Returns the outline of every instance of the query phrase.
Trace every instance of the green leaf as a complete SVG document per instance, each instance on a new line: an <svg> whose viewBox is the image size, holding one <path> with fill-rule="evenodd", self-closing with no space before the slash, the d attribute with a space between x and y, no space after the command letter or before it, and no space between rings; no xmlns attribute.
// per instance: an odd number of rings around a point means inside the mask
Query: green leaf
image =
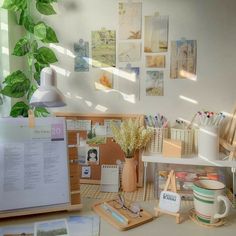
<svg viewBox="0 0 236 236"><path fill-rule="evenodd" d="M37 1L39 2L36 3L36 7L39 12L44 15L51 15L56 14L56 13L51 4L49 3L45 3Z"/></svg>
<svg viewBox="0 0 236 236"><path fill-rule="evenodd" d="M16 11L14 12L21 10L23 10L27 8L27 0L4 0L2 7L2 8L12 11Z"/></svg>
<svg viewBox="0 0 236 236"><path fill-rule="evenodd" d="M38 72L41 72L42 69L49 66L49 64L41 64L37 62L33 65L35 66L35 70Z"/></svg>
<svg viewBox="0 0 236 236"><path fill-rule="evenodd" d="M37 87L36 85L32 84L27 94L27 99L29 102L34 92L36 91Z"/></svg>
<svg viewBox="0 0 236 236"><path fill-rule="evenodd" d="M60 42L58 40L55 32L51 27L47 26L46 31L46 38L42 40L42 42L47 43L56 43Z"/></svg>
<svg viewBox="0 0 236 236"><path fill-rule="evenodd" d="M34 54L36 52L38 48L38 44L36 40L33 40L32 44L31 42L31 50Z"/></svg>
<svg viewBox="0 0 236 236"><path fill-rule="evenodd" d="M21 25L25 24L24 23L24 22L26 15L26 11L24 10L22 10L20 14L19 20L18 24Z"/></svg>
<svg viewBox="0 0 236 236"><path fill-rule="evenodd" d="M39 39L40 40L42 40L46 38L47 30L46 25L42 22L39 23L34 26L34 33L35 37Z"/></svg>
<svg viewBox="0 0 236 236"><path fill-rule="evenodd" d="M35 72L34 74L34 78L39 85L40 85L40 72Z"/></svg>
<svg viewBox="0 0 236 236"><path fill-rule="evenodd" d="M30 44L29 40L27 38L23 38L21 39L17 42L13 51L13 55L18 56L23 56L27 54L29 52Z"/></svg>
<svg viewBox="0 0 236 236"><path fill-rule="evenodd" d="M22 102L17 102L11 109L10 116L15 117L21 116L26 117L28 117L28 113L29 107L28 105L21 101Z"/></svg>
<svg viewBox="0 0 236 236"><path fill-rule="evenodd" d="M37 0L38 2L45 3L50 3L57 2L57 0Z"/></svg>
<svg viewBox="0 0 236 236"><path fill-rule="evenodd" d="M44 108L42 107L37 107L36 109L35 107L34 113L36 117L48 117L50 113Z"/></svg>
<svg viewBox="0 0 236 236"><path fill-rule="evenodd" d="M15 72L14 72L10 75L6 77L3 83L7 85L0 91L0 93L2 93L4 95L15 98L19 98L24 96L27 93L30 86L30 82L28 78L26 77L24 73L19 70Z"/></svg>
<svg viewBox="0 0 236 236"><path fill-rule="evenodd" d="M54 63L58 61L56 56L54 52L49 48L45 47L40 47L36 52L36 53L35 57L38 62L42 64L49 64Z"/></svg>
<svg viewBox="0 0 236 236"><path fill-rule="evenodd" d="M25 16L24 19L23 23L26 30L31 33L33 34L34 33L34 29L35 23L34 23L32 18L29 16Z"/></svg>

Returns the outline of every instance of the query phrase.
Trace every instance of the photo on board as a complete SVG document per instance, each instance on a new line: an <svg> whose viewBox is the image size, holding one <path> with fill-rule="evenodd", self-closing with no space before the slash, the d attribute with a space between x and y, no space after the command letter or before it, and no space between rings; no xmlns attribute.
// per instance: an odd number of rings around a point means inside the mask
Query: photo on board
<svg viewBox="0 0 236 236"><path fill-rule="evenodd" d="M152 53L167 52L168 50L168 27L169 17L167 16L145 16L145 22L144 43L144 52L148 53Z"/></svg>
<svg viewBox="0 0 236 236"><path fill-rule="evenodd" d="M28 224L26 225L9 226L8 226L1 229L0 230L0 235L7 236L33 236L34 234L34 224Z"/></svg>
<svg viewBox="0 0 236 236"><path fill-rule="evenodd" d="M91 178L91 167L89 166L82 166L81 171L81 177L84 178Z"/></svg>
<svg viewBox="0 0 236 236"><path fill-rule="evenodd" d="M67 222L66 219L63 219L59 220L54 220L42 222L39 222L35 223L35 228L36 232L35 236L57 236L61 235L66 236L64 235L69 235L68 230Z"/></svg>
<svg viewBox="0 0 236 236"><path fill-rule="evenodd" d="M95 145L104 144L106 143L106 136L107 132L106 130L106 126L102 125L96 125L92 126L90 131L87 132L87 144L91 145Z"/></svg>
<svg viewBox="0 0 236 236"><path fill-rule="evenodd" d="M141 39L142 18L142 3L135 2L127 3L121 3L120 1L119 6L119 10L118 15L119 19L118 25L119 23L119 38L120 40L137 39Z"/></svg>
<svg viewBox="0 0 236 236"><path fill-rule="evenodd" d="M162 71L147 71L146 74L146 96L163 96L164 94L164 72Z"/></svg>
<svg viewBox="0 0 236 236"><path fill-rule="evenodd" d="M87 164L91 165L96 164L94 165L99 165L99 147L94 147L94 146L92 147L87 147L86 155L87 163Z"/></svg>

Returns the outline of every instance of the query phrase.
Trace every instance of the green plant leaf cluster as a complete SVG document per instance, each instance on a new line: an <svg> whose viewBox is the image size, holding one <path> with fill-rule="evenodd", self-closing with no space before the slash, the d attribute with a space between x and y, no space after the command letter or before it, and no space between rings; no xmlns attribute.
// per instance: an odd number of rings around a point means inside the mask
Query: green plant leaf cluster
<svg viewBox="0 0 236 236"><path fill-rule="evenodd" d="M18 24L24 27L27 33L24 37L18 40L13 50L12 55L20 57L25 56L27 57L28 67L28 74L18 70L7 76L3 82L4 87L0 89L0 94L14 98L25 98L29 101L33 93L37 88L37 87L40 82L40 73L42 69L49 66L49 65L58 61L56 56L52 49L42 44L57 43L59 42L56 34L52 27L51 27L42 21L36 22L30 14L30 6L27 4L34 4L39 13L47 16L50 15L56 14L52 4L58 0L4 0L2 8L15 12L19 17ZM10 115L14 117L21 116L28 116L29 105L22 101L19 101L11 109ZM49 114L47 110L43 108L36 108L34 112L36 116L46 116Z"/></svg>

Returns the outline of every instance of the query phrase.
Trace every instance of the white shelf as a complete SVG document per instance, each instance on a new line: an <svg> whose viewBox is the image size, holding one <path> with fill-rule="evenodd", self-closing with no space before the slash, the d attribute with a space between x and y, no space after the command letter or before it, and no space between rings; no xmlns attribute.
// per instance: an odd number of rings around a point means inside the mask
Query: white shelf
<svg viewBox="0 0 236 236"><path fill-rule="evenodd" d="M220 153L220 160L209 160L201 158L196 155L195 156L178 158L174 157L164 157L160 154L153 154L143 153L142 157L142 161L145 162L160 163L173 164L192 165L214 166L223 167L231 167L236 168L236 162L235 160L231 161L227 160L222 160L225 156L225 154Z"/></svg>

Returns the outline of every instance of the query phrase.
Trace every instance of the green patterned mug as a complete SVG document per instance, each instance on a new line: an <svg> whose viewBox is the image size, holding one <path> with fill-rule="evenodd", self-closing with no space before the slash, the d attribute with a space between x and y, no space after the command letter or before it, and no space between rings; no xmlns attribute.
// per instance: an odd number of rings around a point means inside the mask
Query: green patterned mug
<svg viewBox="0 0 236 236"><path fill-rule="evenodd" d="M195 181L193 186L194 202L194 206L196 215L199 221L200 221L207 224L212 224L216 223L220 220L219 219L223 218L227 216L230 210L231 204L229 200L225 195L225 185L222 183L218 181L206 179L205 180L201 180ZM221 215L222 209L222 203L224 203L225 207L225 211Z"/></svg>

